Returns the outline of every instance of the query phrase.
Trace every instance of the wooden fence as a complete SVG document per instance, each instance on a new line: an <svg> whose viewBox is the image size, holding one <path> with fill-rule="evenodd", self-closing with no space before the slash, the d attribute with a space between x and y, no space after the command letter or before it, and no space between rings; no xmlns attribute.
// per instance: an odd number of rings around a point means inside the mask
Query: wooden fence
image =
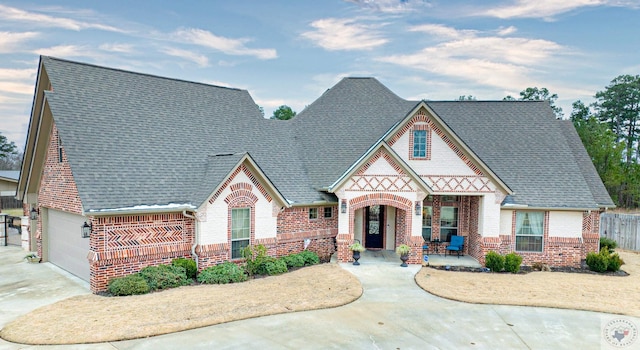
<svg viewBox="0 0 640 350"><path fill-rule="evenodd" d="M631 250L640 251L640 215L606 213L601 214L600 229L600 236L609 238L615 240L618 244L618 248Z"/></svg>

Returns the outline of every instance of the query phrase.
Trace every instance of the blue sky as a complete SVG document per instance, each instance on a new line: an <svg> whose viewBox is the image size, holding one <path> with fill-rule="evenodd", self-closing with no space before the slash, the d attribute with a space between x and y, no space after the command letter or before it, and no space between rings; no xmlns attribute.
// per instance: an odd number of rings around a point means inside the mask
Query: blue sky
<svg viewBox="0 0 640 350"><path fill-rule="evenodd" d="M545 87L559 95L558 103L568 117L573 101L580 99L587 103L615 77L622 74L640 74L640 2L636 0L550 0L452 1L397 0L201 1L71 1L4 1L0 1L0 132L22 149L24 145L35 83L39 54L181 79L246 89L269 116L278 105L286 104L299 112L344 76L374 76L404 99L454 100L461 95L472 95L482 100L499 100L508 95L516 96L527 87Z"/></svg>

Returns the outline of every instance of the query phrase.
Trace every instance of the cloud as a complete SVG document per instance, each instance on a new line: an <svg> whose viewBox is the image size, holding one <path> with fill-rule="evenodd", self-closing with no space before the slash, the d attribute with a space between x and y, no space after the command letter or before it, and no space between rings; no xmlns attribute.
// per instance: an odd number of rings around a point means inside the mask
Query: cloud
<svg viewBox="0 0 640 350"><path fill-rule="evenodd" d="M207 57L201 54L196 53L192 51L184 50L176 48L164 48L160 50L160 51L168 55L182 58L186 60L191 61L197 64L201 67L205 67L209 66L209 61Z"/></svg>
<svg viewBox="0 0 640 350"><path fill-rule="evenodd" d="M70 45L59 45L53 47L37 49L34 52L40 55L51 56L63 58L72 57L99 57L99 55L96 55L95 51L86 46Z"/></svg>
<svg viewBox="0 0 640 350"><path fill-rule="evenodd" d="M0 19L7 21L20 22L43 27L54 27L77 31L87 29L96 29L113 32L124 32L124 30L111 26L102 24L75 20L70 18L51 16L34 12L30 12L20 9L3 5L0 5Z"/></svg>
<svg viewBox="0 0 640 350"><path fill-rule="evenodd" d="M112 43L111 43L100 44L99 49L104 51L122 53L133 53L134 51L133 46L132 44Z"/></svg>
<svg viewBox="0 0 640 350"><path fill-rule="evenodd" d="M432 36L439 38L448 39L453 39L467 37L472 37L477 35L478 31L474 30L460 30L442 25L438 24L421 24L423 25L411 26L408 30L412 32L422 32L427 33Z"/></svg>
<svg viewBox="0 0 640 350"><path fill-rule="evenodd" d="M318 46L330 51L347 50L369 50L387 43L387 39L382 37L376 30L380 26L356 23L356 19L349 19L327 18L314 21L310 24L315 30L302 33L302 37L311 40Z"/></svg>
<svg viewBox="0 0 640 350"><path fill-rule="evenodd" d="M31 95L33 94L36 71L35 69L18 69L0 68L0 91L15 94ZM15 102L14 98L4 95L0 97L0 102L6 103L11 102Z"/></svg>
<svg viewBox="0 0 640 350"><path fill-rule="evenodd" d="M415 11L425 7L431 7L431 5L428 1L420 0L344 0L357 5L363 8L384 13L402 13Z"/></svg>
<svg viewBox="0 0 640 350"><path fill-rule="evenodd" d="M470 81L483 86L491 86L503 89L513 89L514 87L529 86L532 82L530 75L554 59L561 53L565 54L570 50L554 42L538 39L518 38L494 36L481 36L485 33L469 31L460 31L452 28L437 25L430 28L435 35L445 33L450 39L433 46L427 47L415 53L392 55L378 58L379 61L391 63L419 70L459 79L463 81ZM429 33L427 25L420 26L421 31Z"/></svg>
<svg viewBox="0 0 640 350"><path fill-rule="evenodd" d="M12 52L17 48L24 42L30 39L37 37L40 34L36 32L22 32L18 33L14 32L8 32L0 31L0 53L8 53Z"/></svg>
<svg viewBox="0 0 640 350"><path fill-rule="evenodd" d="M542 18L551 19L553 16L571 11L583 7L607 6L618 7L627 7L636 8L640 7L637 1L633 0L565 0L561 1L553 0L516 0L511 4L485 10L476 13L476 15L495 17L503 19L514 18Z"/></svg>
<svg viewBox="0 0 640 350"><path fill-rule="evenodd" d="M208 31L194 28L178 29L171 35L177 42L193 44L214 49L230 55L236 55L253 56L262 59L272 59L277 58L277 53L275 49L254 49L246 47L245 44L251 40L246 38L232 39L216 35Z"/></svg>

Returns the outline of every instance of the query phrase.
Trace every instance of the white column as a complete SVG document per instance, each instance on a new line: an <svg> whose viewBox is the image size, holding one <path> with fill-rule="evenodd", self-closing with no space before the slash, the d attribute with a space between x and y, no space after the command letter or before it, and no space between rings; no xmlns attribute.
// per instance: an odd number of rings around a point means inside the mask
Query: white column
<svg viewBox="0 0 640 350"><path fill-rule="evenodd" d="M21 244L22 248L26 251L30 251L30 217L28 216L22 216L21 219Z"/></svg>
<svg viewBox="0 0 640 350"><path fill-rule="evenodd" d="M482 237L498 237L500 229L500 203L496 203L495 194L489 193L482 196L481 198L479 210L479 232Z"/></svg>

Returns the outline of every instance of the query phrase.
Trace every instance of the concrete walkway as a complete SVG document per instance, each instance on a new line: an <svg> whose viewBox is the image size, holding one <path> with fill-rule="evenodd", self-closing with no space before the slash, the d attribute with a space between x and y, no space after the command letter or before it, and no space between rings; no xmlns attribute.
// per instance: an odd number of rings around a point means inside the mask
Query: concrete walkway
<svg viewBox="0 0 640 350"><path fill-rule="evenodd" d="M234 349L242 347L268 349L537 349L601 349L607 346L602 337L602 324L623 317L593 312L540 308L468 304L435 297L416 286L413 277L419 270L420 266L399 267L399 261L373 261L366 258L362 265L340 264L343 268L355 274L361 280L364 290L363 296L351 304L337 308L271 316L234 322L150 338L101 344L46 348L83 349ZM14 267L16 272L36 268L50 269L52 279L60 278L57 272L47 267L23 263ZM0 304L3 314L7 304L17 303L17 309L26 295L20 297L10 296ZM0 341L0 349L22 349L30 347ZM77 288L77 282L67 282L69 289ZM639 326L640 319L624 317ZM8 291L3 277L0 290ZM0 248L1 257L7 248ZM2 263L0 269L2 273L6 272ZM5 316L0 324L8 322ZM15 311L10 318L17 317ZM24 312L31 310L31 304ZM4 299L8 294L0 295Z"/></svg>

